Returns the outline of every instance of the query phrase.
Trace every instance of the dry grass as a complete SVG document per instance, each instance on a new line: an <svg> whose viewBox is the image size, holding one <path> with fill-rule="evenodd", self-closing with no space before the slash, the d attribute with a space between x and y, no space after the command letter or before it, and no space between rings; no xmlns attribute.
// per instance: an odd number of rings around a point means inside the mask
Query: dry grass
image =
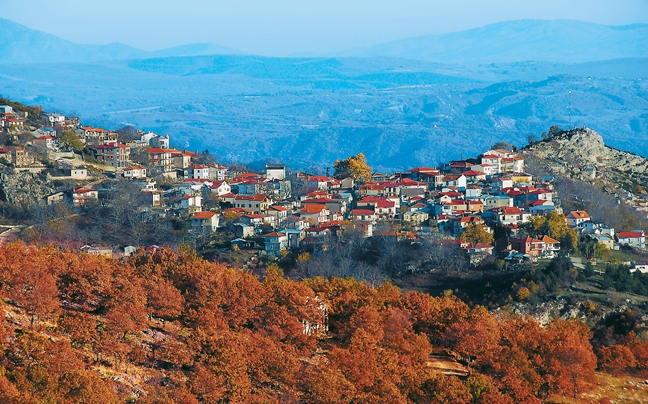
<svg viewBox="0 0 648 404"><path fill-rule="evenodd" d="M615 376L603 373L597 373L598 387L589 392L580 394L578 398L574 399L570 397L552 396L549 400L550 403L561 404L609 403L610 404L639 404L648 403L648 382L643 383L644 379L625 376Z"/></svg>

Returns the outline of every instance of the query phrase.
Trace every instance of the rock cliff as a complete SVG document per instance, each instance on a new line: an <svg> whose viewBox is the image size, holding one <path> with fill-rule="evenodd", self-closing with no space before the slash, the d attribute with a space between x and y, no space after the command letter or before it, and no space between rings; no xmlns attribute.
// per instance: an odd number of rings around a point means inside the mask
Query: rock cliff
<svg viewBox="0 0 648 404"><path fill-rule="evenodd" d="M629 190L633 191L636 185L645 186L648 181L648 160L632 153L622 151L606 146L601 135L588 128L578 128L572 130L560 132L544 140L527 147L522 152L527 156L534 156L545 162L547 168L555 172L559 172L573 178L590 181L597 180L604 186L610 186L614 188L634 188Z"/></svg>
<svg viewBox="0 0 648 404"><path fill-rule="evenodd" d="M44 179L37 175L27 172L23 172L9 173L5 172L0 174L0 200L12 204L19 204L29 206L36 204L43 203L43 198L55 192L49 173Z"/></svg>

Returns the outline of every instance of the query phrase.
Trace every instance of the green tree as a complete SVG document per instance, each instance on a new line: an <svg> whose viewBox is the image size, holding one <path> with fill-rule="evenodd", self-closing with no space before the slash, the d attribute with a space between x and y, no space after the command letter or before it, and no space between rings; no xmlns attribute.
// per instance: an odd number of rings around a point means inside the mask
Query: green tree
<svg viewBox="0 0 648 404"><path fill-rule="evenodd" d="M75 132L71 130L63 131L59 137L59 141L62 146L68 149L73 149L80 152L84 147L84 143L80 138Z"/></svg>
<svg viewBox="0 0 648 404"><path fill-rule="evenodd" d="M548 136L551 137L555 136L556 135L561 131L558 125L554 125L550 127Z"/></svg>
<svg viewBox="0 0 648 404"><path fill-rule="evenodd" d="M583 273L586 278L590 278L595 275L594 266L589 262L588 261L585 265L585 269L584 269Z"/></svg>
<svg viewBox="0 0 648 404"><path fill-rule="evenodd" d="M496 150L497 149L503 149L511 151L513 150L513 145L510 144L510 143L502 141L502 142L495 143L492 147L492 149Z"/></svg>
<svg viewBox="0 0 648 404"><path fill-rule="evenodd" d="M336 160L334 164L335 172L333 176L340 179L350 177L359 182L369 182L371 179L371 168L367 164L366 159L363 153L360 153L343 160Z"/></svg>
<svg viewBox="0 0 648 404"><path fill-rule="evenodd" d="M598 242L594 247L594 254L596 258L602 259L605 254L609 251L609 249L605 244Z"/></svg>
<svg viewBox="0 0 648 404"><path fill-rule="evenodd" d="M575 230L567 228L565 216L554 211L553 211L546 217L540 216L534 216L523 227L526 232L527 233L535 237L539 237L546 235L560 241L563 248L568 251L572 251L578 247L578 235Z"/></svg>

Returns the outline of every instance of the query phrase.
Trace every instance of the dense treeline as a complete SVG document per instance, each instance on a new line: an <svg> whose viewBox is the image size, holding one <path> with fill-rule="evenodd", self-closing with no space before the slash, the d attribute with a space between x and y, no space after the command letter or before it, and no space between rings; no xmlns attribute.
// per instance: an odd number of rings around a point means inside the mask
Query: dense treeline
<svg viewBox="0 0 648 404"><path fill-rule="evenodd" d="M556 320L543 328L535 320L503 314L494 316L481 306L470 307L452 295L438 298L419 292L403 293L389 282L377 287L348 278L310 278L297 282L285 278L276 266L270 266L263 281L249 273L201 260L190 250L141 253L125 262L48 247L35 247L16 242L0 249L0 284L3 302L0 322L0 403L58 402L63 403L103 403L131 401L144 403L283 402L333 403L396 402L481 403L538 403L552 394L575 394L592 384L597 361L590 341L591 330L578 320ZM470 372L465 378L443 375L429 365L432 346L451 352ZM610 332L612 344L628 342Z"/></svg>
<svg viewBox="0 0 648 404"><path fill-rule="evenodd" d="M608 289L612 287L618 291L626 292L630 292L642 295L648 295L648 273L643 273L640 271L630 272L630 268L625 265L615 265L609 264L606 269L603 279L602 286L604 289Z"/></svg>

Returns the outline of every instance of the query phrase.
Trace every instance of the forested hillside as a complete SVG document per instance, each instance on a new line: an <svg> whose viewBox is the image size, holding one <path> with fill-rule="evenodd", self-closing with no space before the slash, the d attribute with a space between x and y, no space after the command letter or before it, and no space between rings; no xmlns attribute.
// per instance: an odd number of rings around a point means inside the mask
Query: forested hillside
<svg viewBox="0 0 648 404"><path fill-rule="evenodd" d="M402 292L388 282L376 288L349 278L308 279L298 282L286 279L276 267L270 266L263 281L248 273L198 259L191 250L142 252L125 262L46 247L36 247L15 243L0 249L0 282L3 304L0 319L0 403L103 403L133 401L140 403L289 402L332 403L366 402L539 403L553 394L575 395L591 387L597 362L588 326L576 320L555 320L544 328L532 319L503 314L493 315L481 306L470 307L450 294L438 299L419 292ZM648 343L635 339L627 312L621 320L613 318L596 329L603 337L593 340L607 367L618 372L646 372ZM463 377L447 376L431 364L432 347L454 357L468 374Z"/></svg>

